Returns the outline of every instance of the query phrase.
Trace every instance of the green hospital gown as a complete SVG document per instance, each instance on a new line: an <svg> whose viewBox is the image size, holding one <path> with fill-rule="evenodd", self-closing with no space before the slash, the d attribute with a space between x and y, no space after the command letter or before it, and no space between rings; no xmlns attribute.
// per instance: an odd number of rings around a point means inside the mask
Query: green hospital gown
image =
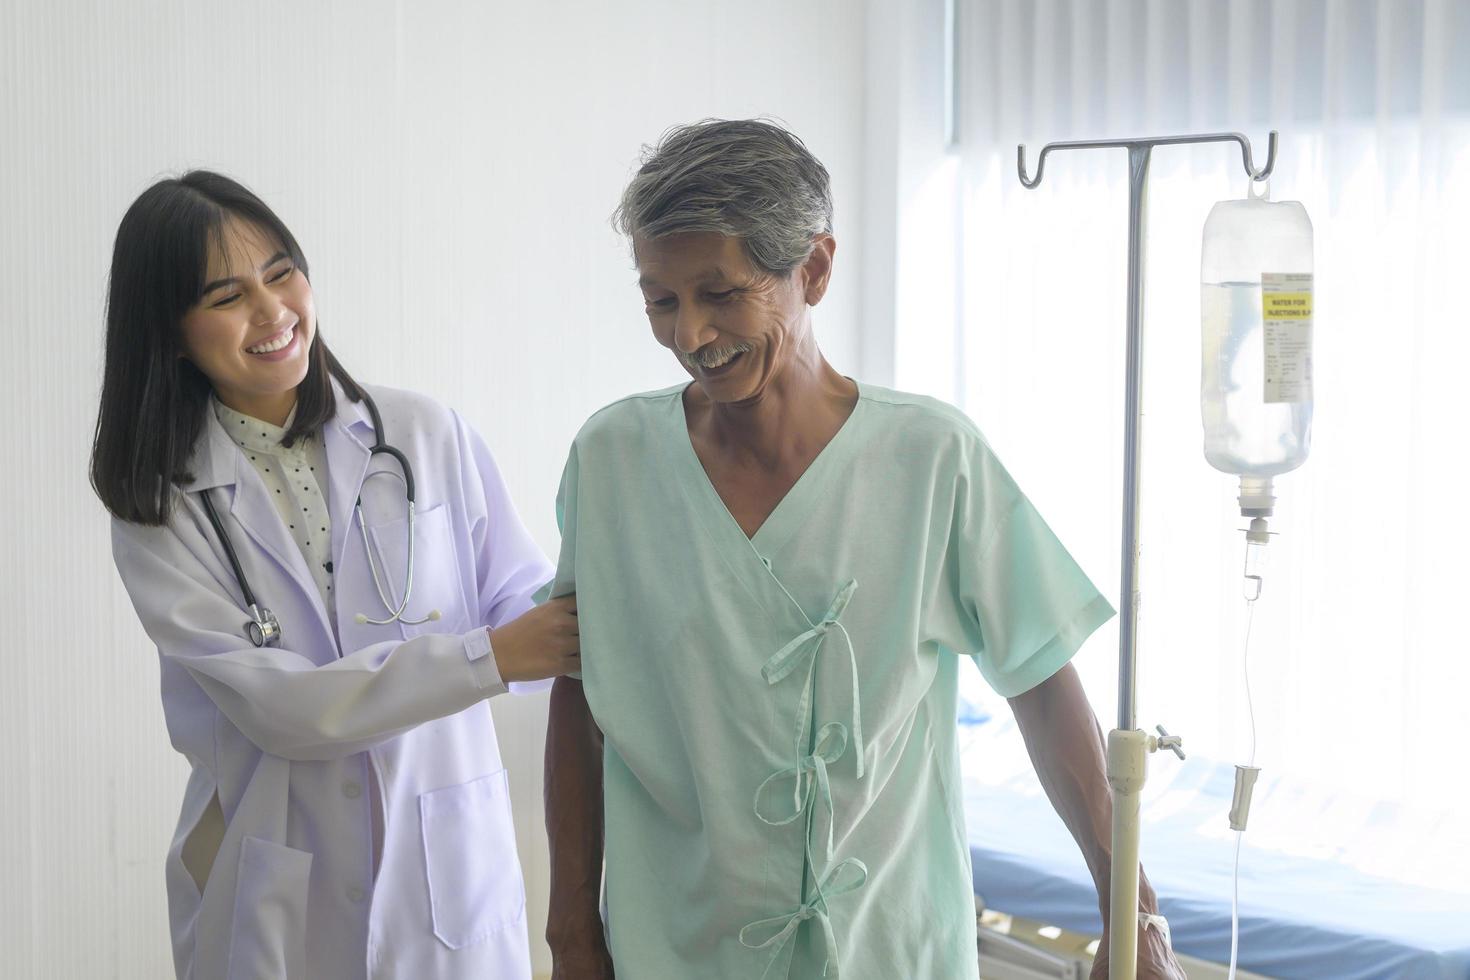
<svg viewBox="0 0 1470 980"><path fill-rule="evenodd" d="M558 500L563 539L553 595L577 592L586 698L605 737L606 900L611 951L620 980L697 977L883 980L976 977L974 906L956 749L957 654L971 656L996 692L1014 697L1060 669L1113 610L1067 553L963 414L934 400L862 384L853 414L754 536L748 539L718 497L689 441L680 387L626 398L592 416L572 445Z"/></svg>

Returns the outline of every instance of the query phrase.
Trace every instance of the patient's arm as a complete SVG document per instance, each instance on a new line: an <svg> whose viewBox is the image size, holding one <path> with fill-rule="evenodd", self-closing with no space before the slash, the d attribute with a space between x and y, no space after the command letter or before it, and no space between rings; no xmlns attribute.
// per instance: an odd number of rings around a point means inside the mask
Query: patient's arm
<svg viewBox="0 0 1470 980"><path fill-rule="evenodd" d="M1009 700L1030 757L1047 796L1079 846L1097 889L1105 933L1092 977L1105 978L1110 885L1112 800L1106 774L1106 753L1103 735L1074 668L1069 664L1040 685ZM1148 929L1140 936L1138 978L1182 978L1184 974L1156 929ZM1157 914L1157 901L1153 888L1140 867L1139 897L1142 911Z"/></svg>
<svg viewBox="0 0 1470 980"><path fill-rule="evenodd" d="M603 858L604 830L602 735L590 713L580 681L564 676L556 678L551 694L545 752L545 805L551 872L547 935L554 962L553 980L612 980L614 968L606 946L599 905Z"/></svg>

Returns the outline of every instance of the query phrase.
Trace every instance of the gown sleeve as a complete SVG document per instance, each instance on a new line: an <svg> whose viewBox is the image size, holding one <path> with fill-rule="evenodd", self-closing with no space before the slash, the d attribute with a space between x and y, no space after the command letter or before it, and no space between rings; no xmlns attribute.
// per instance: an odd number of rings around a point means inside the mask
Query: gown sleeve
<svg viewBox="0 0 1470 980"><path fill-rule="evenodd" d="M561 539L558 561L553 578L537 595L538 602L576 592L575 574L577 527L577 500L579 471L577 447L574 443L569 453L555 503L556 516Z"/></svg>
<svg viewBox="0 0 1470 980"><path fill-rule="evenodd" d="M1041 683L1067 664L1088 637L1115 613L979 435L958 458L948 550L953 574L940 577L951 586L957 636L947 646L971 655L989 686L1004 697L1015 697Z"/></svg>
<svg viewBox="0 0 1470 980"><path fill-rule="evenodd" d="M556 516L561 538L558 561L553 578L535 595L538 602L576 593L575 567L576 563L578 466L577 448L574 443L569 453L555 503ZM567 675L580 681L582 675L580 671Z"/></svg>

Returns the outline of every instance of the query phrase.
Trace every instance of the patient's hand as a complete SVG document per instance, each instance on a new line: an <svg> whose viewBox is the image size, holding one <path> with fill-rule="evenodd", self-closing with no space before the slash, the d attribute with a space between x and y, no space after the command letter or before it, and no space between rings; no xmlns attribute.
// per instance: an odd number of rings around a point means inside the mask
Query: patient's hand
<svg viewBox="0 0 1470 980"><path fill-rule="evenodd" d="M1159 930L1154 928L1145 928L1140 924L1141 932L1139 936L1137 974L1138 980L1187 980L1186 974ZM1098 948L1089 980L1109 980L1109 938L1105 930Z"/></svg>
<svg viewBox="0 0 1470 980"><path fill-rule="evenodd" d="M551 980L616 980L612 961L604 943L599 939L585 946L559 950L553 953L553 970Z"/></svg>

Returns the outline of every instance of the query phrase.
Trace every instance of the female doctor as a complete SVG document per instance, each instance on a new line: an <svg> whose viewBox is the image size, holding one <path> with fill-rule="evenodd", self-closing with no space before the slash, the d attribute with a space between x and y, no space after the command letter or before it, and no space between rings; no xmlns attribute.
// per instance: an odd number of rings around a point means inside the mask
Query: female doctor
<svg viewBox="0 0 1470 980"><path fill-rule="evenodd" d="M175 961L180 978L530 978L522 879L515 849L507 784L487 701L512 685L578 670L575 606L569 601L533 608L532 595L552 571L520 523L489 451L456 414L417 394L357 385L334 358L318 333L307 262L291 232L259 198L226 177L198 170L145 190L121 220L111 266L104 379L92 463L93 486L112 515L114 560L143 625L159 650L165 716L172 744L192 765L178 827L165 864Z"/></svg>

